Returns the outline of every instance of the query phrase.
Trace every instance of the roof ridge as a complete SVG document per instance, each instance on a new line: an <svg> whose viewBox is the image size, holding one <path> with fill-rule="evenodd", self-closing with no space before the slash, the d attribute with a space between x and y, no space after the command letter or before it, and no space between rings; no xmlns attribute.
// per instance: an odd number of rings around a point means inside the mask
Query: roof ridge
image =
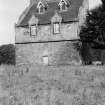
<svg viewBox="0 0 105 105"><path fill-rule="evenodd" d="M56 2L57 3L61 1L61 0L37 0L37 1L32 3L31 5L36 4L37 4L41 1L43 2L50 3ZM66 2L70 2L72 0L65 0Z"/></svg>
<svg viewBox="0 0 105 105"><path fill-rule="evenodd" d="M47 2L59 2L61 0L47 0Z"/></svg>

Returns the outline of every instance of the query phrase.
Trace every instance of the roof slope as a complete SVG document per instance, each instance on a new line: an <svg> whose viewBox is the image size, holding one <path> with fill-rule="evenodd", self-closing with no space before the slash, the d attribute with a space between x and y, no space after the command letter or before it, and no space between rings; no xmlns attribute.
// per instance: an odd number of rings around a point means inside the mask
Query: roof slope
<svg viewBox="0 0 105 105"><path fill-rule="evenodd" d="M38 14L37 9L37 4L36 3L32 5L30 9L24 18L20 23L19 25L23 25L21 26L25 25L28 25L28 23L33 14L39 19L39 24L46 24L51 23L51 19L54 15L56 10L59 14L60 14L62 18L62 22L65 22L74 21L78 16L79 9L82 5L84 0L70 0L70 6L69 6L67 11L61 12L59 11L58 4L59 2L58 1L54 2L48 2L48 7L45 13L43 14Z"/></svg>

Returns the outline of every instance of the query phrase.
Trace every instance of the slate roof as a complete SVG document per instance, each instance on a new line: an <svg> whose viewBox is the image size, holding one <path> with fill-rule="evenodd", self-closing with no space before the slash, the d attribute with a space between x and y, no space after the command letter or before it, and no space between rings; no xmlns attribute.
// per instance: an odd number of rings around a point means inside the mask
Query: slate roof
<svg viewBox="0 0 105 105"><path fill-rule="evenodd" d="M19 25L21 26L28 25L28 23L30 19L32 16L33 15L39 19L39 23L37 24L46 24L51 23L51 19L54 15L56 10L59 14L60 14L62 18L62 22L66 22L75 21L75 20L78 16L78 14L80 6L82 6L84 0L70 0L70 6L69 6L67 11L60 12L58 5L59 2L57 1L52 2L48 2L48 7L45 13L43 14L38 14L37 9L37 4L36 3L32 5L28 12L24 18L20 23Z"/></svg>

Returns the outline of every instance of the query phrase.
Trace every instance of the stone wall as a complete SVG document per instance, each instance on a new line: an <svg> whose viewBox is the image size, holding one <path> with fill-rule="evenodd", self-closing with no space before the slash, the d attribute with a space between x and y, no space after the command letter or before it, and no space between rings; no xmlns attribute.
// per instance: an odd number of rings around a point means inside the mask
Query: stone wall
<svg viewBox="0 0 105 105"><path fill-rule="evenodd" d="M15 29L16 35L16 43L32 42L48 41L63 40L69 40L78 39L79 37L77 32L78 30L78 22L74 23L62 24L60 26L60 34L53 34L53 27L50 23L50 25L38 25L37 35L34 37L30 36L29 28L27 26L26 28L24 27L25 28L20 27L16 27L16 31Z"/></svg>
<svg viewBox="0 0 105 105"><path fill-rule="evenodd" d="M80 30L82 25L84 25L86 18L87 12L89 9L89 0L84 0L83 5L80 7L78 16L79 22L79 32Z"/></svg>
<svg viewBox="0 0 105 105"><path fill-rule="evenodd" d="M43 57L48 57L48 65L62 65L60 64L66 65L71 64L69 65L73 64L77 64L76 65L81 63L81 62L80 58L79 53L76 49L74 45L74 43L78 43L76 42L69 42L63 41L65 42L57 42L41 43L21 44L17 44L16 47L16 63L17 65L22 64L28 64L41 65L45 64L43 62Z"/></svg>
<svg viewBox="0 0 105 105"><path fill-rule="evenodd" d="M80 63L80 59L79 54L75 48L76 47L72 44L78 42L67 42L65 41L61 42L61 40L74 40L79 38L77 31L78 29L78 24L77 22L75 23L61 24L61 30L60 34L56 34L54 35L52 31L52 25L46 25L38 26L38 31L37 36L34 37L30 36L29 29L29 28L16 27L16 43L21 43L34 42L38 42L38 43L22 44L16 44L16 60L17 64L19 64L24 63L22 64L28 63L33 64L34 62L35 66L37 64L43 64L42 57L44 56L48 56L49 64L50 65L68 64L71 64L76 63L74 64ZM39 43L45 40L46 42L47 43ZM46 41L59 41L57 42L48 42ZM48 54L43 54L46 53Z"/></svg>

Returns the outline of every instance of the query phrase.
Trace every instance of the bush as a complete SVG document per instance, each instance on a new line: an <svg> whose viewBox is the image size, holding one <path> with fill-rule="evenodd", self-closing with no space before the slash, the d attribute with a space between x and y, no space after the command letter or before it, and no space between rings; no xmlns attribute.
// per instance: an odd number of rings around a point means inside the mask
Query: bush
<svg viewBox="0 0 105 105"><path fill-rule="evenodd" d="M15 46L11 44L7 44L9 45L2 45L0 48L0 65L3 64L15 65Z"/></svg>

